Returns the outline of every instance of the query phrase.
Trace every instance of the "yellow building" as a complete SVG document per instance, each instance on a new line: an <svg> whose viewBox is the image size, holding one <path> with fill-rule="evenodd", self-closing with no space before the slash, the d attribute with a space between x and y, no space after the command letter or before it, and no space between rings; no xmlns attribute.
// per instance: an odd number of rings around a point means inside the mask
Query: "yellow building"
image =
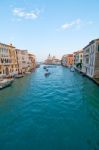
<svg viewBox="0 0 99 150"><path fill-rule="evenodd" d="M18 69L17 58L15 47L11 44L9 46L9 51L11 62L11 68L12 74L17 74L18 73Z"/></svg>
<svg viewBox="0 0 99 150"><path fill-rule="evenodd" d="M17 62L16 55L15 47L13 46L11 45L13 44L8 45L6 44L0 43L0 76L14 76L12 75L17 74L18 70Z"/></svg>
<svg viewBox="0 0 99 150"><path fill-rule="evenodd" d="M36 68L36 60L35 55L31 54L28 54L29 58L29 71L30 71Z"/></svg>
<svg viewBox="0 0 99 150"><path fill-rule="evenodd" d="M31 54L30 53L29 55L27 50L23 50L17 49L11 44L7 45L7 44L0 43L0 77L8 77L13 76L19 73L24 73L29 71L35 68L36 66L35 55Z"/></svg>

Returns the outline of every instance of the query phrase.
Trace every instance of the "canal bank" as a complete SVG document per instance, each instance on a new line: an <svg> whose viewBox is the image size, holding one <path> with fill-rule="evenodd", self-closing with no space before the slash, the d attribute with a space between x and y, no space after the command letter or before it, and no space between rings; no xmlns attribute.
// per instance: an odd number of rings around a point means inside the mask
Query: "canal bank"
<svg viewBox="0 0 99 150"><path fill-rule="evenodd" d="M70 70L66 68L59 66L55 68L49 68L51 75L47 79L44 75L44 71L43 66L39 67L34 73L26 76L25 77L15 81L12 86L0 92L0 146L1 150L23 150L21 149L28 150L67 150L72 150L76 149L85 150L96 149L98 150L99 146L99 87L88 79L82 76L76 72L70 72Z"/></svg>

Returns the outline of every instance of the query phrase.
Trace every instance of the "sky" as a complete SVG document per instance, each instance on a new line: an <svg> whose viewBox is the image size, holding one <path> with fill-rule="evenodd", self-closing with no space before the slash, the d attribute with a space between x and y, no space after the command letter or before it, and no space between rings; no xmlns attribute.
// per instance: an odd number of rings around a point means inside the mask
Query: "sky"
<svg viewBox="0 0 99 150"><path fill-rule="evenodd" d="M46 59L49 53L59 58L60 58L65 54L71 53L75 51L79 50L86 46L90 41L94 39L99 38L99 0L1 0L0 3L0 42L7 44L11 43L17 48L22 49L26 49L31 53L35 54L38 61L42 61L42 60Z"/></svg>

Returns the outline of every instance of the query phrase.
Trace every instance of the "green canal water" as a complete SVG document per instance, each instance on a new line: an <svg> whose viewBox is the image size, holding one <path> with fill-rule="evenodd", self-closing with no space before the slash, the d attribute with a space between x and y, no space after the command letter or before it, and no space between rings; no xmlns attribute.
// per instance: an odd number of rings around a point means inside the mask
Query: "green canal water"
<svg viewBox="0 0 99 150"><path fill-rule="evenodd" d="M27 75L23 78L15 80L12 86L1 91L0 92L0 150L99 150L99 87L89 79L80 75L79 73L75 72L70 72L70 70L66 68L59 66L55 68L50 68L51 75L48 77L44 77L44 70L42 66L36 70L36 71L29 75Z"/></svg>

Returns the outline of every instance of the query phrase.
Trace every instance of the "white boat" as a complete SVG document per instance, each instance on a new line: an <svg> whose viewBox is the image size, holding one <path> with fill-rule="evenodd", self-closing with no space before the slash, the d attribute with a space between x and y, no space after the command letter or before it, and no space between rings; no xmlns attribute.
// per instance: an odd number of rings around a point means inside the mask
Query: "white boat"
<svg viewBox="0 0 99 150"><path fill-rule="evenodd" d="M74 66L73 68L72 66L70 69L71 72L74 72L75 70Z"/></svg>
<svg viewBox="0 0 99 150"><path fill-rule="evenodd" d="M14 76L16 77L14 78L21 78L25 76L22 74L18 74Z"/></svg>
<svg viewBox="0 0 99 150"><path fill-rule="evenodd" d="M4 79L0 81L0 89L1 89L11 86L14 80L15 79Z"/></svg>
<svg viewBox="0 0 99 150"><path fill-rule="evenodd" d="M25 72L25 74L31 74L31 72Z"/></svg>

